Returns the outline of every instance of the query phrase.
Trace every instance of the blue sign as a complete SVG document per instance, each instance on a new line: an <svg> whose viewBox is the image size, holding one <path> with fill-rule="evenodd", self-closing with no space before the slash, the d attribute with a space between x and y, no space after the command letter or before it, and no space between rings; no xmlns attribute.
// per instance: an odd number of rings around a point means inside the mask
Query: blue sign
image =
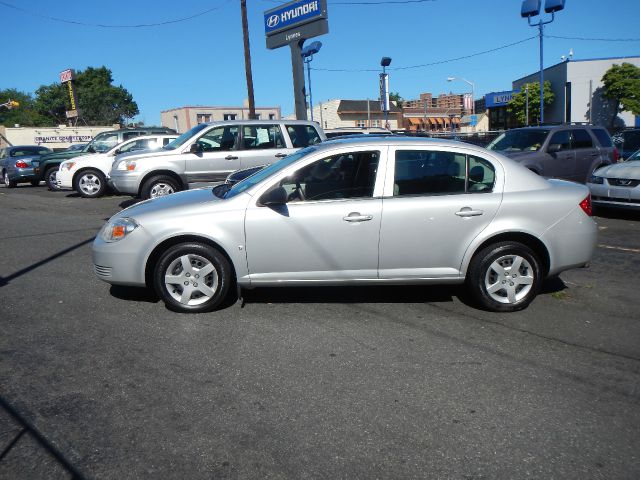
<svg viewBox="0 0 640 480"><path fill-rule="evenodd" d="M264 12L264 17L265 33L268 36L280 31L292 28L298 25L326 17L326 8L324 8L324 3L320 0L298 0L277 8Z"/></svg>
<svg viewBox="0 0 640 480"><path fill-rule="evenodd" d="M474 114L472 115L470 115L470 126L477 126L478 122L478 116Z"/></svg>
<svg viewBox="0 0 640 480"><path fill-rule="evenodd" d="M485 95L485 102L486 108L491 108L505 106L511 101L513 94L521 92L519 90L511 90L513 91L493 92L489 93Z"/></svg>

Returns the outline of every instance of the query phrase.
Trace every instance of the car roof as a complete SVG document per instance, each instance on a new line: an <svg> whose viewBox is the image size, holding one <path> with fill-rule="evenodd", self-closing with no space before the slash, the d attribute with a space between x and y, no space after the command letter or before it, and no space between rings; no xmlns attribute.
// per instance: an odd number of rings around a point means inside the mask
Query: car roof
<svg viewBox="0 0 640 480"><path fill-rule="evenodd" d="M217 120L219 121L206 122L207 125L247 124L254 124L258 125L267 124L291 124L308 125L312 125L319 128L318 122L305 120L296 120L276 119L250 120L246 120Z"/></svg>
<svg viewBox="0 0 640 480"><path fill-rule="evenodd" d="M383 135L367 134L369 135L346 136L327 140L313 146L322 149L331 149L340 146L361 146L366 147L387 146L392 145L399 146L450 147L461 148L487 153L486 149L472 144L455 140L421 137L411 137L396 135Z"/></svg>

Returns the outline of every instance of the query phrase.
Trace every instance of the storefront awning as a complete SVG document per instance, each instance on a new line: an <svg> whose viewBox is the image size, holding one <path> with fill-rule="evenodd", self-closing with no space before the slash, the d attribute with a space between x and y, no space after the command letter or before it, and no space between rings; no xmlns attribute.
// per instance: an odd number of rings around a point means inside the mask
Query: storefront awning
<svg viewBox="0 0 640 480"><path fill-rule="evenodd" d="M409 124L412 125L420 125L420 123L419 119L415 118L408 118Z"/></svg>

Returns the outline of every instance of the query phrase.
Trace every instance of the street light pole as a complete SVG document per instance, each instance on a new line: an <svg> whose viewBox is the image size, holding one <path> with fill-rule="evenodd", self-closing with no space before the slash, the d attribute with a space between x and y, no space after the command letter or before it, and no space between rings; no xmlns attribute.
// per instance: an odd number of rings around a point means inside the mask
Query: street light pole
<svg viewBox="0 0 640 480"><path fill-rule="evenodd" d="M532 23L531 18L540 14L541 0L523 0L521 11L521 17L527 18L529 26L538 27L539 34L540 64L539 80L540 86L540 124L544 124L544 81L543 50L544 25L554 22L556 12L564 9L565 0L545 0L545 12L551 14L551 19L546 21L540 20L536 23Z"/></svg>
<svg viewBox="0 0 640 480"><path fill-rule="evenodd" d="M390 57L382 57L380 64L383 70L380 79L381 108L383 110L385 123L384 128L389 129L388 115L389 107L388 76L385 69L389 66L392 60Z"/></svg>
<svg viewBox="0 0 640 480"><path fill-rule="evenodd" d="M305 64L307 65L307 72L309 88L309 100L311 121L313 121L313 111L312 90L311 83L310 64L313 59L313 55L319 52L322 45L322 43L318 41L315 41L310 44L302 49L301 55Z"/></svg>
<svg viewBox="0 0 640 480"><path fill-rule="evenodd" d="M475 115L475 84L472 82L461 77L455 77L451 76L447 78L447 81L450 82L454 80L460 80L464 82L465 82L471 86L471 92L472 98L471 113Z"/></svg>

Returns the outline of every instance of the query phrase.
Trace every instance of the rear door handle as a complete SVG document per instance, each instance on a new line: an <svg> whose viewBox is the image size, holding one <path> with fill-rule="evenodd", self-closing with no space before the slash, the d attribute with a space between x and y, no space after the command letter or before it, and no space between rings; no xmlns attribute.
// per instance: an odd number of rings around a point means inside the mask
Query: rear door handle
<svg viewBox="0 0 640 480"><path fill-rule="evenodd" d="M343 217L343 220L347 222L361 222L368 221L372 220L373 216L371 215L362 215L358 212L352 212L347 215L348 216Z"/></svg>
<svg viewBox="0 0 640 480"><path fill-rule="evenodd" d="M279 153L274 156L277 158L283 158L287 156L288 155L283 153Z"/></svg>
<svg viewBox="0 0 640 480"><path fill-rule="evenodd" d="M225 160L237 160L238 158L237 156L229 155L225 157Z"/></svg>
<svg viewBox="0 0 640 480"><path fill-rule="evenodd" d="M459 211L455 213L457 216L462 217L469 217L483 215L484 212L481 210L473 210L469 207L464 207Z"/></svg>

